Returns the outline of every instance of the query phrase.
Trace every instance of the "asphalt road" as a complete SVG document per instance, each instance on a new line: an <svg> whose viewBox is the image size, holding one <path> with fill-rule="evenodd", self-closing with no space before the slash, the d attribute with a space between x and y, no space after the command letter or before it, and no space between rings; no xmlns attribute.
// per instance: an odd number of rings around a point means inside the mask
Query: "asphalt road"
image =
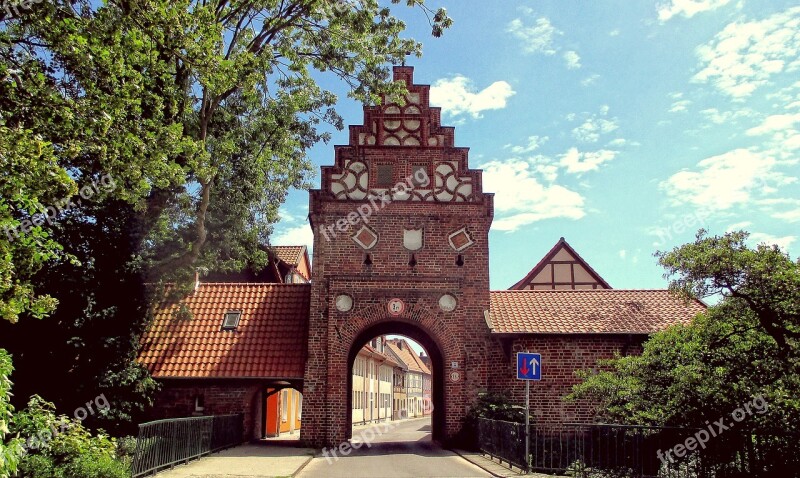
<svg viewBox="0 0 800 478"><path fill-rule="evenodd" d="M451 451L445 450L432 442L430 432L430 419L416 419L399 422L390 422L364 427L353 428L353 438L349 445L345 444L334 451L326 450L307 464L297 476L301 478L343 478L436 477L485 477L492 476Z"/></svg>

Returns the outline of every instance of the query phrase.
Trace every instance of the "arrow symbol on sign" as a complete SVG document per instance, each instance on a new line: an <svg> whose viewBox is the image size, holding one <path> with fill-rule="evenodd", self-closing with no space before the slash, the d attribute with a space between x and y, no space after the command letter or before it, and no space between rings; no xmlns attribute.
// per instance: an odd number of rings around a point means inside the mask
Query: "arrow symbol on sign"
<svg viewBox="0 0 800 478"><path fill-rule="evenodd" d="M535 358L533 358L530 360L532 375L536 377L536 370L539 365L539 361ZM526 375L528 374L524 372L522 372Z"/></svg>
<svg viewBox="0 0 800 478"><path fill-rule="evenodd" d="M523 376L527 376L529 371L529 370L527 367L527 362L523 361L522 366L520 369L520 371Z"/></svg>

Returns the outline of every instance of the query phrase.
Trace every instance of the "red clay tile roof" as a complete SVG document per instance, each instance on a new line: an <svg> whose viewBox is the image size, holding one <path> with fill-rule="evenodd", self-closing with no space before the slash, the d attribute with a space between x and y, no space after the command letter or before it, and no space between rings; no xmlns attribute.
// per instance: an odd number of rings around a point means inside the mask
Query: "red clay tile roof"
<svg viewBox="0 0 800 478"><path fill-rule="evenodd" d="M396 360L387 354L381 352L372 347L371 345L367 344L359 351L359 354L370 356L378 360L385 362L386 365L393 367L403 367Z"/></svg>
<svg viewBox="0 0 800 478"><path fill-rule="evenodd" d="M156 310L153 323L142 339L139 361L146 366L156 378L303 378L306 357L310 293L310 284L226 283L205 283L182 301L193 313L194 317L188 321L172 317L179 303L161 303ZM242 314L237 330L221 330L224 312L238 309Z"/></svg>
<svg viewBox="0 0 800 478"><path fill-rule="evenodd" d="M490 312L487 322L493 334L515 333L556 334L609 334L618 333L649 334L678 323L687 324L696 315L707 308L701 301L693 300L687 303L667 290L598 290L490 291Z"/></svg>
<svg viewBox="0 0 800 478"><path fill-rule="evenodd" d="M271 246L271 248L274 252L276 257L290 266L298 266L300 263L306 250L306 246Z"/></svg>
<svg viewBox="0 0 800 478"><path fill-rule="evenodd" d="M416 354L416 353L404 339L392 339L387 341L387 345L390 349L403 363L410 371L418 372L426 374L431 374L430 370L427 367ZM402 342L403 344L402 348L398 345Z"/></svg>

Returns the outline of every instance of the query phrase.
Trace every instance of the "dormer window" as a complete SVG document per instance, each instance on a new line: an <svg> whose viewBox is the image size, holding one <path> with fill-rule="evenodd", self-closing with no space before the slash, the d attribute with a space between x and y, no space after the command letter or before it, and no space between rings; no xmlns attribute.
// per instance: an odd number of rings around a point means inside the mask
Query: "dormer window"
<svg viewBox="0 0 800 478"><path fill-rule="evenodd" d="M238 327L241 316L241 311L229 311L224 314L222 329L225 330L234 330Z"/></svg>

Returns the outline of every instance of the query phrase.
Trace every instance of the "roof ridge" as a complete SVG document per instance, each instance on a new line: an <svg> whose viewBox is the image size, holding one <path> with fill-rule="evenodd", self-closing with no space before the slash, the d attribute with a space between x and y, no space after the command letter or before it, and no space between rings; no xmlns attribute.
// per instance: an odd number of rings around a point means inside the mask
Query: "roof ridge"
<svg viewBox="0 0 800 478"><path fill-rule="evenodd" d="M670 292L669 288L662 289L649 288L645 289L541 289L533 290L527 289L523 290L515 289L491 290L490 293L576 293L580 292L589 293L633 292Z"/></svg>
<svg viewBox="0 0 800 478"><path fill-rule="evenodd" d="M220 286L224 285L229 286L288 286L286 287L295 286L311 286L311 283L295 283L273 282L206 282L200 281L200 286Z"/></svg>

